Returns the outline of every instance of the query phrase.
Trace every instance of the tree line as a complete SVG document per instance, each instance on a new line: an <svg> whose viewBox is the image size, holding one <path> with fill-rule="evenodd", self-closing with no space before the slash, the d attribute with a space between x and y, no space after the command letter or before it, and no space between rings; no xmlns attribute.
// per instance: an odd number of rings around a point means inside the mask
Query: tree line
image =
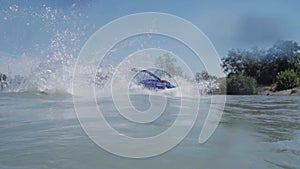
<svg viewBox="0 0 300 169"><path fill-rule="evenodd" d="M288 89L300 86L300 47L298 43L293 41L278 40L269 48L260 48L256 47L248 49L233 49L228 51L228 54L221 59L221 66L224 72L228 76L225 78L220 78L209 75L206 71L200 72L196 72L194 79L197 83L201 83L204 81L212 83L219 83L219 89L212 88L212 93L229 94L257 94L260 89L256 86L275 86L273 90L281 90ZM180 66L177 65L177 60L169 54L167 53L156 58L155 65L158 67L176 76L180 76L189 79L183 72Z"/></svg>
<svg viewBox="0 0 300 169"><path fill-rule="evenodd" d="M254 94L255 92L256 84L269 85L276 84L276 89L281 90L296 87L300 85L300 47L298 43L293 41L287 41L281 40L274 43L271 48L263 49L258 48L244 49L236 49L230 50L226 56L222 58L222 67L224 72L227 76L227 92L230 94L237 94L240 92L244 94ZM241 92L239 89L247 88L248 91Z"/></svg>

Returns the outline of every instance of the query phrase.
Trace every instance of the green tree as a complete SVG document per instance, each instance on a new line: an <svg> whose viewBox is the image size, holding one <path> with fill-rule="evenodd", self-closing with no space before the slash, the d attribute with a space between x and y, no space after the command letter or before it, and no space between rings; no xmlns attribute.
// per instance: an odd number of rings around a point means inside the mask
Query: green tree
<svg viewBox="0 0 300 169"><path fill-rule="evenodd" d="M228 76L233 75L242 74L243 69L242 60L242 53L244 52L238 49L236 50L231 50L229 51L227 56L221 59L222 60L222 64L221 65L223 69L224 73L226 73Z"/></svg>
<svg viewBox="0 0 300 169"><path fill-rule="evenodd" d="M300 74L300 53L296 54L292 59L292 63L295 71L299 74Z"/></svg>
<svg viewBox="0 0 300 169"><path fill-rule="evenodd" d="M155 61L155 66L161 69L162 69L167 72L174 76L179 76L184 77L183 71L181 67L179 66L178 66L176 58L169 53L166 53L158 57Z"/></svg>
<svg viewBox="0 0 300 169"><path fill-rule="evenodd" d="M245 53L243 59L242 58L243 66L244 70L242 71L244 72L243 75L246 76L252 77L256 79L258 81L261 77L261 71L264 65L263 65L262 61L266 54L266 51L262 49L256 48L252 48L252 49L245 51Z"/></svg>
<svg viewBox="0 0 300 169"><path fill-rule="evenodd" d="M226 79L227 87L227 94L232 95L252 95L256 93L256 81L254 78L250 77L243 76L239 75L234 75Z"/></svg>
<svg viewBox="0 0 300 169"><path fill-rule="evenodd" d="M274 43L272 47L266 50L262 49L254 48L246 50L236 49L238 50L230 50L227 56L222 59L222 66L225 73L230 77L233 75L239 75L248 76L256 79L259 84L270 84L276 82L276 77L278 73L285 70L292 69L296 70L296 72L300 72L300 47L297 42L289 41L282 41L282 40Z"/></svg>
<svg viewBox="0 0 300 169"><path fill-rule="evenodd" d="M299 53L300 47L297 42L280 40L276 42L275 42L273 46L269 49L268 48L267 54L264 61L265 68L262 75L264 80L263 82L266 83L271 83L275 82L277 74L282 71L283 71L296 68L294 63L294 59Z"/></svg>
<svg viewBox="0 0 300 169"><path fill-rule="evenodd" d="M209 75L207 71L203 71L201 72L196 72L195 74L195 78L196 82L198 82L202 80L208 80L212 78L214 78L210 75Z"/></svg>

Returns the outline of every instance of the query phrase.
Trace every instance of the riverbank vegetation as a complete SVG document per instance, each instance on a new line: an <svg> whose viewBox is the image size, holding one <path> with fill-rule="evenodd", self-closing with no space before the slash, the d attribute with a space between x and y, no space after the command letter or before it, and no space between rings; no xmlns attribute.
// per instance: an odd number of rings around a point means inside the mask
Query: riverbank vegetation
<svg viewBox="0 0 300 169"><path fill-rule="evenodd" d="M285 41L281 40L274 43L273 46L267 49L254 48L250 49L236 49L230 50L226 56L222 58L222 67L227 76L226 81L227 90L227 94L257 94L263 90L262 86L272 86L266 89L273 91L278 91L282 90L291 89L300 86L300 47L298 43L293 41Z"/></svg>

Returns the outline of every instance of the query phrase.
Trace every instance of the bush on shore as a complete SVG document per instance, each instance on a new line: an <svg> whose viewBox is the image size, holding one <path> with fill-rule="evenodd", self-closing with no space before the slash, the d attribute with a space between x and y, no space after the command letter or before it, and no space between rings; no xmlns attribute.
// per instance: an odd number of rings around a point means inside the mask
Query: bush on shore
<svg viewBox="0 0 300 169"><path fill-rule="evenodd" d="M233 75L226 79L227 87L227 94L232 95L251 95L256 94L256 84L257 84L255 79L251 77L249 77L238 75Z"/></svg>
<svg viewBox="0 0 300 169"><path fill-rule="evenodd" d="M296 87L300 86L300 78L298 74L293 70L286 70L278 73L276 77L276 89L279 90L291 89Z"/></svg>

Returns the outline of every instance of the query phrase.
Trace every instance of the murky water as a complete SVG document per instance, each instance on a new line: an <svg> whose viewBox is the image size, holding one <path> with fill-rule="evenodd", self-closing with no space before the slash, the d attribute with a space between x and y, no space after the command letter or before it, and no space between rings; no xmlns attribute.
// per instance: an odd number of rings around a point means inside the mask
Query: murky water
<svg viewBox="0 0 300 169"><path fill-rule="evenodd" d="M0 93L0 168L7 169L28 168L32 169L51 168L92 168L114 169L157 168L176 168L180 169L185 168L195 169L200 168L229 168L288 168L295 169L300 167L300 97L275 97L253 96L228 96L226 108L219 126L211 138L205 144L199 144L198 139L210 100L209 97L202 99L200 106L202 113L198 117L196 124L183 142L171 150L161 155L144 159L131 159L115 156L105 151L92 142L82 129L76 117L71 96L65 95L45 95L33 93ZM175 118L177 114L172 114L162 117L148 126L136 129L136 125L131 124L127 121L121 121L118 117L110 114L116 113L112 106L111 100L107 99L99 102L100 107L104 110L108 120L114 127L125 134L141 137L149 135L154 135L166 129ZM147 96L132 97L134 104L140 105L137 109L145 109L150 106L144 101ZM173 112L177 106L178 99L171 97L165 111Z"/></svg>

